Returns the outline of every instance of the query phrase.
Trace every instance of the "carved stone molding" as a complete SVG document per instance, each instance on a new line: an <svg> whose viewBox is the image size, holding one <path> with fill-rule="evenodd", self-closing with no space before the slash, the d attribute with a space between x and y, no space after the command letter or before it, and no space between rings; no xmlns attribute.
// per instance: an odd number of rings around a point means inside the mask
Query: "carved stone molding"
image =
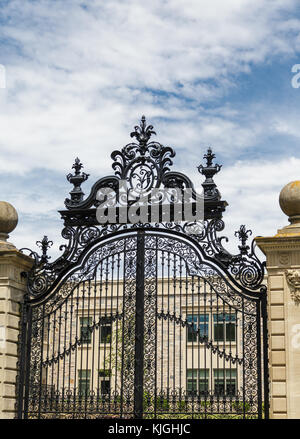
<svg viewBox="0 0 300 439"><path fill-rule="evenodd" d="M289 253L283 252L279 254L279 263L280 265L284 265L286 266L290 264L290 257Z"/></svg>
<svg viewBox="0 0 300 439"><path fill-rule="evenodd" d="M285 270L285 273L288 284L290 288L290 291L292 299L294 300L296 304L300 304L300 271L291 269L289 270Z"/></svg>

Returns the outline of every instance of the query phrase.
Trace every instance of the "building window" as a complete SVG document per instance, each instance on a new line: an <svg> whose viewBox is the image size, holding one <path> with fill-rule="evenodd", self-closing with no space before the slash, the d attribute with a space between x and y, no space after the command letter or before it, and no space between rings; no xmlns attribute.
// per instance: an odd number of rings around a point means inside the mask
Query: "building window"
<svg viewBox="0 0 300 439"><path fill-rule="evenodd" d="M80 396L84 396L87 395L90 389L90 379L91 371L89 370L78 370L78 386L79 394Z"/></svg>
<svg viewBox="0 0 300 439"><path fill-rule="evenodd" d="M90 329L89 329L92 324L92 317L84 317L80 318L81 337L83 343L90 343L91 341L91 333Z"/></svg>
<svg viewBox="0 0 300 439"><path fill-rule="evenodd" d="M235 396L236 394L236 386L237 374L236 369L214 369L214 393L219 396Z"/></svg>
<svg viewBox="0 0 300 439"><path fill-rule="evenodd" d="M102 320L100 330L100 342L103 343L109 343L111 342L112 330L111 318L104 317L106 318L102 318Z"/></svg>
<svg viewBox="0 0 300 439"><path fill-rule="evenodd" d="M189 324L187 328L187 338L188 342L194 342L198 341L198 336L203 337L208 337L209 315L207 314L193 315L189 314L188 316L187 314L187 321Z"/></svg>
<svg viewBox="0 0 300 439"><path fill-rule="evenodd" d="M236 342L236 315L231 313L220 313L218 314L214 314L213 318L214 320L214 340L219 341Z"/></svg>
<svg viewBox="0 0 300 439"><path fill-rule="evenodd" d="M188 369L187 372L187 391L188 395L192 396L201 395L205 395L208 393L209 377L209 370L207 369Z"/></svg>
<svg viewBox="0 0 300 439"><path fill-rule="evenodd" d="M110 394L111 386L111 370L109 369L102 369L100 370L99 371L100 390L101 395L105 395Z"/></svg>

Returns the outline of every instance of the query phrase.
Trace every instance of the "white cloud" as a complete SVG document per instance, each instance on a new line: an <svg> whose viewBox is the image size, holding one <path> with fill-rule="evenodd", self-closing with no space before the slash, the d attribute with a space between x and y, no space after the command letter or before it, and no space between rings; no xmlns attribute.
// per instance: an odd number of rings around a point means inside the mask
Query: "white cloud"
<svg viewBox="0 0 300 439"><path fill-rule="evenodd" d="M10 18L2 25L1 32L7 46L2 63L6 65L7 83L6 97L0 114L1 128L0 148L2 169L21 172L42 165L63 170L70 158L86 148L93 163L100 149L106 157L115 146L126 141L129 129L128 125L144 112L149 117L169 117L169 121L165 122L170 132L176 132L180 123L186 127L189 118L194 125L195 137L200 134L213 143L223 136L225 142L234 130L242 147L252 141L255 134L250 127L239 126L224 115L220 117L204 115L199 119L199 105L223 95L229 87L234 86L233 75L248 70L253 63L261 63L269 57L294 52L297 33L300 27L300 21L284 15L293 11L294 1L209 1L156 1L145 3L137 1L88 1L55 1L43 0L36 2L12 0L2 8L3 17ZM148 89L174 94L160 98ZM87 9L82 9L81 4L87 4Z"/></svg>
<svg viewBox="0 0 300 439"><path fill-rule="evenodd" d="M273 207L282 181L294 179L298 163L289 161L289 167L274 157L275 163L265 164L234 163L239 152L247 148L254 148L273 133L300 136L296 117L289 119L284 109L270 109L258 104L242 110L229 103L221 108L217 101L232 89L238 90L236 79L239 73L250 73L254 65L261 65L277 57L292 56L300 47L300 20L292 16L297 0L209 0L174 0L143 2L136 0L84 1L74 0L11 0L2 5L1 35L4 42L0 63L6 66L7 90L0 90L0 170L3 180L9 179L10 184L2 187L2 198L16 204L22 219L14 235L17 246L28 246L47 231L47 217L53 235L60 223L53 212L61 207L68 190L49 194L44 171L55 172L52 186L58 185L57 178L65 182L63 173L68 173L75 157L79 156L85 166L84 171L92 174L87 186L96 178L111 173L110 153L129 141L129 134L138 118L144 113L158 131L158 140L177 149L177 169L191 174L200 161L205 145L211 145L226 157L232 156L233 166L217 177L224 197L230 202L230 214L237 220L257 225L258 234L269 233L271 221L267 217L272 214L275 225L278 217L278 207ZM29 174L41 168L35 182L27 180ZM15 187L24 184L24 194L16 194ZM32 200L31 192L36 192L37 200ZM279 164L285 170L279 175ZM269 212L261 214L264 207Z"/></svg>

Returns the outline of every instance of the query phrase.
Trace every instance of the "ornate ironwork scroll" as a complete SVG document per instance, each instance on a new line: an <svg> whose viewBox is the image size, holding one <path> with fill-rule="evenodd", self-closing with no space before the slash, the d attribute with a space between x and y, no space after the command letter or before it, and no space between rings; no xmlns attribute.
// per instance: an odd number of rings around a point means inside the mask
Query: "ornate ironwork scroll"
<svg viewBox="0 0 300 439"><path fill-rule="evenodd" d="M122 363L121 380L123 380L121 400L123 400L123 409L125 413L133 414L134 408L134 394L135 346L135 335L136 315L135 311L136 307L136 284L137 250L137 242L136 238L130 238L126 243L124 262L124 287L123 310L123 330Z"/></svg>
<svg viewBox="0 0 300 439"><path fill-rule="evenodd" d="M198 194L188 176L172 170L174 150L151 139L156 133L143 117L130 135L135 141L112 153L114 175L99 178L85 199L82 186L90 175L82 172L83 165L77 157L67 180L73 185L69 198L65 200L65 210L59 211L65 224L61 234L66 243L60 246L61 256L52 262L48 252L53 243L46 236L37 243L41 250L41 255L29 249L22 249L34 258L34 266L27 276L28 292L23 303L18 386L18 418L131 418L189 417L201 419L215 416L245 418L268 417L268 392L266 314L266 289L263 284L265 264L256 255L254 241L247 243L252 232L243 225L234 233L240 242L236 253L232 254L226 248L227 237L222 235L225 226L222 215L228 203L222 199L214 179L222 167L214 162L215 156L210 147L204 155L205 163L198 166L199 173L204 176L203 194ZM121 221L121 208L129 209L144 194L148 213L154 204L170 206L171 220L165 222L160 210L158 222L145 221L133 223ZM199 196L204 198L204 221L176 220L174 213L176 197L189 188L190 200L194 210ZM100 202L97 191L104 188L115 192L116 222L99 224L96 213ZM296 292L297 279L288 273L288 279ZM155 198L149 197L155 188ZM107 205L113 202L107 197Z"/></svg>

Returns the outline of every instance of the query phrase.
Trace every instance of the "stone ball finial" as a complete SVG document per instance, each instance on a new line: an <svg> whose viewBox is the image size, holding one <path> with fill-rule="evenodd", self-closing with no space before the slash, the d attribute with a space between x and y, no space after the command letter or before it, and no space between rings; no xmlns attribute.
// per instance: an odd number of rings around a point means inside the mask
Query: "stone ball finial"
<svg viewBox="0 0 300 439"><path fill-rule="evenodd" d="M300 221L300 181L297 180L289 183L283 187L280 193L279 198L279 203L282 210L289 218L289 219L292 224Z"/></svg>
<svg viewBox="0 0 300 439"><path fill-rule="evenodd" d="M6 241L9 235L8 234L12 232L15 228L17 226L18 220L18 215L16 209L9 203L4 201L0 201L0 241Z"/></svg>

